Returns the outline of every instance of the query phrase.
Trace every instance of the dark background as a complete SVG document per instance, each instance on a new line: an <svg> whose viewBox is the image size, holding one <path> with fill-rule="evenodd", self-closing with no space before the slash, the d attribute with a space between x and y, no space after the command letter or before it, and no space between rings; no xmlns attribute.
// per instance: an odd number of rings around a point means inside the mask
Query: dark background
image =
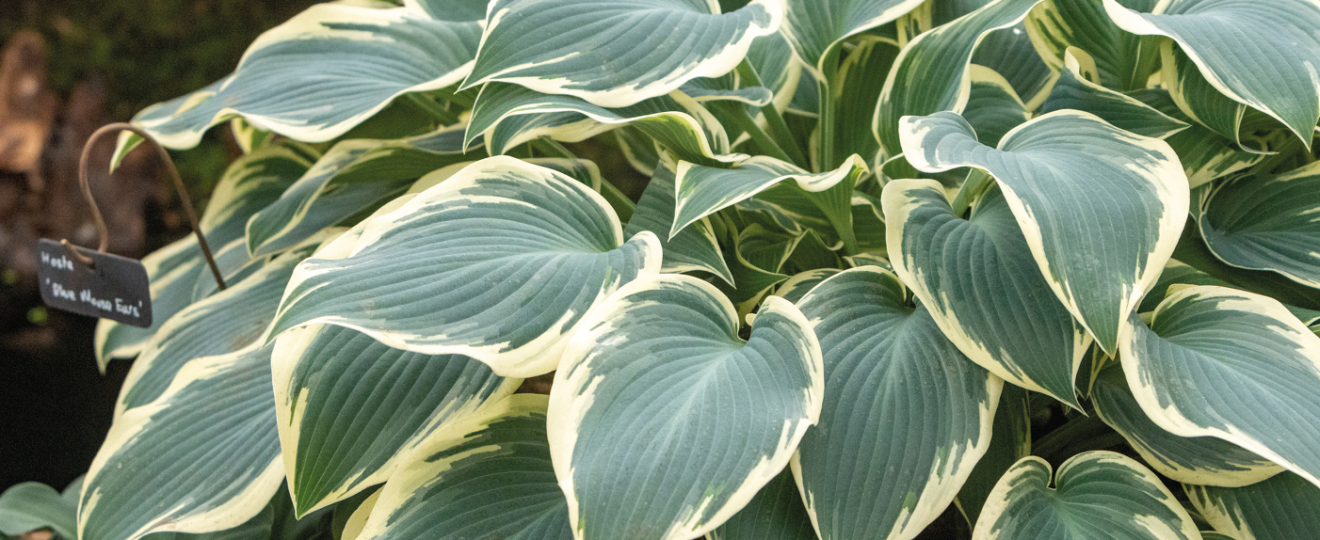
<svg viewBox="0 0 1320 540"><path fill-rule="evenodd" d="M60 489L86 470L109 428L113 403L131 362L115 361L104 375L98 372L93 354L94 319L45 310L37 292L32 254L37 237L65 238L94 247L96 240L77 182L77 157L87 136L101 124L128 120L137 110L206 85L231 71L247 46L259 34L314 3L308 0L0 0L0 209L0 491L20 481L39 481ZM99 172L90 178L97 199L111 227L111 252L137 258L189 232L176 198L150 156L140 151L113 178ZM214 129L199 148L173 154L198 208L236 150L225 129ZM93 163L107 163L111 142L94 154Z"/></svg>

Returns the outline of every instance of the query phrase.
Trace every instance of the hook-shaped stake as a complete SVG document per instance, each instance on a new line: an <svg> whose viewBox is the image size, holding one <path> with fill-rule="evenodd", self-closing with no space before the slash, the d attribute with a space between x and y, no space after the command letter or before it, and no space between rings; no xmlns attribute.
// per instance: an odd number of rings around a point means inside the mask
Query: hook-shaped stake
<svg viewBox="0 0 1320 540"><path fill-rule="evenodd" d="M200 229L199 222L179 173L169 156L165 148L146 132L128 123L113 123L101 127L89 137L83 148L79 164L79 177L81 190L90 207L92 216L100 237L98 252L105 253L109 243L109 230L95 201L89 185L88 166L92 147L104 135L126 131L132 132L150 143L156 150L158 156L168 170L201 249L220 290L227 289L223 278L207 242ZM80 253L65 239L60 242L73 257L85 264L92 265L94 261Z"/></svg>

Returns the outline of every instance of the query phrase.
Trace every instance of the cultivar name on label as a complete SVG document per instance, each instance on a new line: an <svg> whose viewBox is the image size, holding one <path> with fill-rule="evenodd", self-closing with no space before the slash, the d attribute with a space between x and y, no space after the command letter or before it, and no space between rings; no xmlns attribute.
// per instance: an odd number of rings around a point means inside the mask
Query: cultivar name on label
<svg viewBox="0 0 1320 540"><path fill-rule="evenodd" d="M74 259L59 242L43 238L38 244L39 259L38 278L43 300L51 307L79 314L108 319L140 327L149 327L152 321L150 289L145 267L136 260L74 247L93 261L90 266Z"/></svg>

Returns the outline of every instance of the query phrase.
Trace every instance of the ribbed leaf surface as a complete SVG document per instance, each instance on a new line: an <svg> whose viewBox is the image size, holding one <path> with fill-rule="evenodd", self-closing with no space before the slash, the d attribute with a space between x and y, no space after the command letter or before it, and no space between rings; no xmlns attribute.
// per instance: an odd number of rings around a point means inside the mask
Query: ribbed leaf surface
<svg viewBox="0 0 1320 540"><path fill-rule="evenodd" d="M1001 190L994 188L980 199L969 221L955 216L939 183L931 180L897 180L886 185L883 198L889 237L889 252L897 274L911 287L941 329L968 358L1013 384L1051 396L1080 410L1073 383L1091 339L1054 295L1046 279L1037 271L1027 242Z"/></svg>
<svg viewBox="0 0 1320 540"><path fill-rule="evenodd" d="M1121 358L1129 386L1142 410L1161 428L1184 437L1211 436L1236 444L1320 485L1320 339L1277 301L1268 297L1216 286L1189 286L1169 294L1154 312L1150 327L1135 321L1129 335L1121 339Z"/></svg>
<svg viewBox="0 0 1320 540"><path fill-rule="evenodd" d="M465 540L477 538L495 538L511 540L571 540L573 536L569 523L566 501L556 482L546 435L546 396L519 393L426 438L410 454L381 490L358 540L411 540L421 538L440 540Z"/></svg>
<svg viewBox="0 0 1320 540"><path fill-rule="evenodd" d="M290 489L297 512L303 515L351 496L359 490L386 481L401 457L431 433L472 413L484 404L512 394L521 380L499 378L483 363L458 355L426 355L389 348L366 335L344 327L329 325L314 325L287 332L277 340L272 359L279 428Z"/></svg>
<svg viewBox="0 0 1320 540"><path fill-rule="evenodd" d="M553 371L564 343L591 306L634 277L657 272L662 260L658 238L644 231L625 243L618 218L603 198L577 181L555 171L505 157L494 157L479 162L389 211L362 221L358 239L340 241L335 254L313 257L299 265L286 291L271 336L294 327L319 322L355 328L390 346L424 354L463 354L488 363L498 375L520 377Z"/></svg>
<svg viewBox="0 0 1320 540"><path fill-rule="evenodd" d="M1090 114L1077 111L1060 111L1035 118L1004 137L997 150L978 143L969 125L958 115L944 112L925 117L908 117L902 123L904 156L919 170L934 172L969 166L985 171L997 180L1020 226L1040 270L1059 299L1107 352L1113 350L1129 315L1155 281L1173 251L1186 218L1189 201L1188 187L1176 155L1164 142L1120 130Z"/></svg>
<svg viewBox="0 0 1320 540"><path fill-rule="evenodd" d="M1280 0L1263 3L1252 0L1173 0L1160 3L1157 14L1133 12L1114 0L1104 0L1107 13L1122 29L1135 34L1172 37L1197 66L1206 80L1221 92L1236 101L1261 111L1279 120L1309 147L1320 115L1320 88L1317 84L1316 60L1320 58L1320 4L1310 0Z"/></svg>
<svg viewBox="0 0 1320 540"><path fill-rule="evenodd" d="M862 267L836 274L811 290L799 303L820 341L825 367L825 398L818 427L806 433L793 466L815 525L823 540L842 540L858 538L912 539L944 511L989 445L992 421L1003 382L965 358L941 332L925 308L910 308L904 304L905 291L895 275L875 267Z"/></svg>
<svg viewBox="0 0 1320 540"><path fill-rule="evenodd" d="M1262 482L1239 488L1231 488L1183 485L1190 501L1216 530L1233 538L1244 540L1313 540L1320 537L1320 488L1294 474L1285 472Z"/></svg>
<svg viewBox="0 0 1320 540"><path fill-rule="evenodd" d="M1102 371L1092 387L1091 396L1099 417L1121 434L1153 469L1179 482L1235 487L1255 483L1269 478L1283 471L1281 467L1253 453L1226 441L1209 437L1181 437L1166 431L1149 419L1134 398L1121 369L1112 367Z"/></svg>
<svg viewBox="0 0 1320 540"><path fill-rule="evenodd" d="M418 7L392 7L346 3L318 4L262 35L249 48L233 74L198 92L147 108L136 116L133 122L169 148L183 149L195 146L208 128L240 115L255 126L301 141L325 141L338 137L382 109L396 97L405 93L442 88L459 82L468 72L476 52L481 31L480 21L435 20Z"/></svg>
<svg viewBox="0 0 1320 540"><path fill-rule="evenodd" d="M739 338L735 308L713 285L681 274L645 277L627 285L592 312L572 340L552 388L548 422L552 456L577 537L582 540L630 538L685 540L707 533L733 516L785 467L807 428L819 418L823 386L819 345L804 316L791 304L779 298L766 299L755 319L747 342Z"/></svg>
<svg viewBox="0 0 1320 540"><path fill-rule="evenodd" d="M756 37L774 33L780 25L783 9L780 0L754 0L751 4L727 14L719 14L717 3L700 0L642 0L621 3L610 0L494 0L489 7L487 21L475 65L464 85L470 87L493 81L515 83L545 94L567 94L604 107L622 107L669 93L693 78L721 76L737 66Z"/></svg>
<svg viewBox="0 0 1320 540"><path fill-rule="evenodd" d="M261 337L275 314L279 299L296 266L312 250L307 247L282 255L242 282L202 301L189 306L167 321L155 335L133 365L121 389L116 414L155 401L169 386L184 365L195 358L227 354L259 346Z"/></svg>
<svg viewBox="0 0 1320 540"><path fill-rule="evenodd" d="M1051 489L1051 467L1043 459L1033 456L1022 459L1002 477L991 494L975 527L973 540L1105 540L1117 538L1128 540L1193 540L1201 537L1191 518L1157 476L1137 462L1120 454L1104 451L1092 451L1076 455L1059 466Z"/></svg>
<svg viewBox="0 0 1320 540"><path fill-rule="evenodd" d="M280 486L284 475L272 393L269 349L256 349L200 359L188 363L155 401L120 414L92 464L84 485L79 514L78 537L87 540L134 540L155 532L205 533L237 527L260 513Z"/></svg>
<svg viewBox="0 0 1320 540"><path fill-rule="evenodd" d="M1320 163L1314 163L1280 175L1248 175L1235 177L1215 184L1202 199L1199 226L1207 246L1221 260L1235 267L1257 270L1271 270L1309 287L1320 288L1320 223L1316 219L1315 211L1320 202Z"/></svg>

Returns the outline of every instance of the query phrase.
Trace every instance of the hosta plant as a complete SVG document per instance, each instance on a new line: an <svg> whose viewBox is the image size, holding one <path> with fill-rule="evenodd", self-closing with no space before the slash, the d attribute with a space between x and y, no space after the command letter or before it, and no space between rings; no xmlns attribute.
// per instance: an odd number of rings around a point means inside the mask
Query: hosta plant
<svg viewBox="0 0 1320 540"><path fill-rule="evenodd" d="M258 38L228 78L140 113L133 122L169 148L188 149L211 127L230 129L246 152L220 180L200 223L227 281L220 289L191 238L146 257L158 326L146 330L102 322L96 344L100 363L135 357L109 433L81 488L75 532L83 540L128 540L174 532L220 538L710 540L1320 538L1320 340L1308 326L1320 319L1320 170L1313 145L1320 111L1320 2L1312 0L504 0L347 0L315 6ZM118 156L142 142L124 136Z"/></svg>

